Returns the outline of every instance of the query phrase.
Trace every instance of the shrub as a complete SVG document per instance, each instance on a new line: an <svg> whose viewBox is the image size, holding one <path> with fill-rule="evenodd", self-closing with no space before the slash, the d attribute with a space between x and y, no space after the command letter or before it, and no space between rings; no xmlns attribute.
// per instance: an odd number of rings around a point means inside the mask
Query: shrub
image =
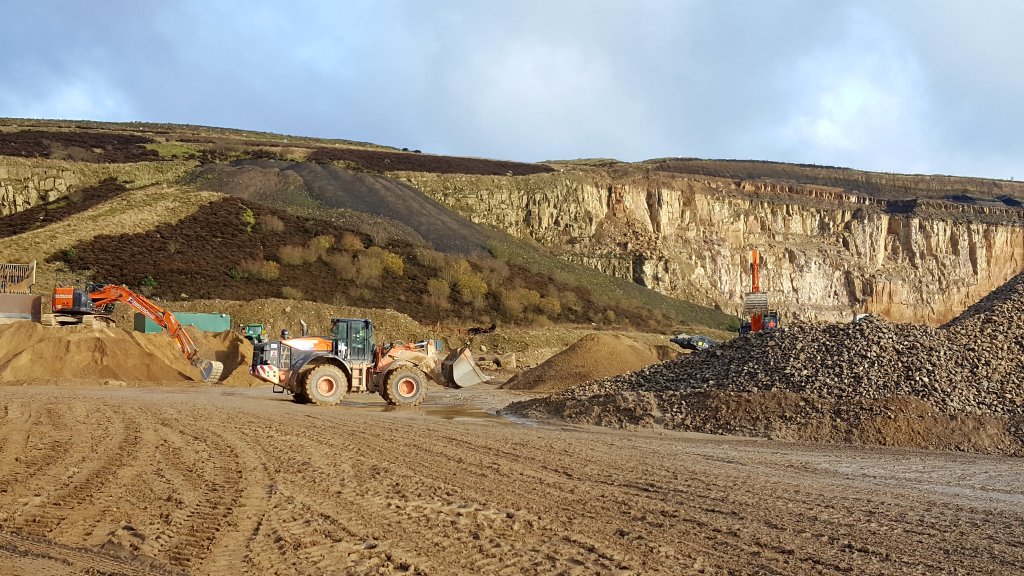
<svg viewBox="0 0 1024 576"><path fill-rule="evenodd" d="M318 247L320 254L324 253L335 245L336 238L331 235L322 235L314 237L310 244L315 243L316 247Z"/></svg>
<svg viewBox="0 0 1024 576"><path fill-rule="evenodd" d="M340 242L338 243L338 247L347 252L355 252L362 251L364 248L363 242L361 238L352 232L346 232L342 234Z"/></svg>
<svg viewBox="0 0 1024 576"><path fill-rule="evenodd" d="M354 278L356 266L353 257L347 253L325 253L322 258L334 271L339 278L347 280Z"/></svg>
<svg viewBox="0 0 1024 576"><path fill-rule="evenodd" d="M147 275L140 281L140 285L145 288L149 288L151 289L156 288L157 282L151 275Z"/></svg>
<svg viewBox="0 0 1024 576"><path fill-rule="evenodd" d="M605 313L603 319L607 324L613 324L616 320L616 314L614 310L609 309Z"/></svg>
<svg viewBox="0 0 1024 576"><path fill-rule="evenodd" d="M541 295L536 291L528 289L519 289L518 291L523 304L526 309L536 309L541 299Z"/></svg>
<svg viewBox="0 0 1024 576"><path fill-rule="evenodd" d="M499 307L502 313L507 317L513 319L517 319L523 314L525 307L521 298L519 290L515 289L508 290L502 289L498 291Z"/></svg>
<svg viewBox="0 0 1024 576"><path fill-rule="evenodd" d="M245 225L247 232L251 233L253 228L256 223L256 218L254 213L251 209L247 207L243 207L240 217L241 222Z"/></svg>
<svg viewBox="0 0 1024 576"><path fill-rule="evenodd" d="M242 279L243 275L239 268L235 267L236 268L231 268L226 272L228 277L235 281L239 281Z"/></svg>
<svg viewBox="0 0 1024 576"><path fill-rule="evenodd" d="M446 281L450 286L454 286L457 280L462 277L471 274L472 270L469 263L464 259L455 259L447 262L440 267L438 277Z"/></svg>
<svg viewBox="0 0 1024 576"><path fill-rule="evenodd" d="M301 290L288 286L284 286L281 290L282 295L285 299L296 300L300 300L304 299L304 294Z"/></svg>
<svg viewBox="0 0 1024 576"><path fill-rule="evenodd" d="M281 263L287 265L300 265L310 263L315 261L320 257L321 253L318 242L313 238L306 246L292 245L283 245L278 248L278 258Z"/></svg>
<svg viewBox="0 0 1024 576"><path fill-rule="evenodd" d="M561 313L561 303L557 298L551 297L541 297L537 305L537 308L541 314L549 318L557 318Z"/></svg>
<svg viewBox="0 0 1024 576"><path fill-rule="evenodd" d="M456 278L454 285L460 300L465 303L472 303L482 298L487 293L488 289L487 283L479 276L470 271Z"/></svg>
<svg viewBox="0 0 1024 576"><path fill-rule="evenodd" d="M503 261L488 257L480 257L475 260L480 270L480 273L486 283L492 290L502 286L509 276L510 272L508 265Z"/></svg>
<svg viewBox="0 0 1024 576"><path fill-rule="evenodd" d="M450 307L450 303L449 299L450 293L450 289L448 283L444 280L440 278L431 278L426 285L427 293L424 297L425 303L431 306L443 309Z"/></svg>
<svg viewBox="0 0 1024 576"><path fill-rule="evenodd" d="M418 263L429 268L436 270L444 266L447 259L445 255L430 249L422 248L416 251L415 256Z"/></svg>
<svg viewBox="0 0 1024 576"><path fill-rule="evenodd" d="M238 269L242 276L247 277L252 277L264 280L273 280L278 278L280 274L280 266L277 262L262 260L245 259L239 264Z"/></svg>
<svg viewBox="0 0 1024 576"><path fill-rule="evenodd" d="M377 284L384 271L385 259L390 252L375 246L358 255L354 258L355 266L355 274L354 279L357 284L361 286L373 285Z"/></svg>
<svg viewBox="0 0 1024 576"><path fill-rule="evenodd" d="M582 310L582 305L576 293L572 291L567 291L560 294L559 298L561 306L561 308L572 313L578 313Z"/></svg>
<svg viewBox="0 0 1024 576"><path fill-rule="evenodd" d="M402 276L404 272L404 262L401 256L388 251L385 253L383 265L386 273L396 276Z"/></svg>
<svg viewBox="0 0 1024 576"><path fill-rule="evenodd" d="M280 233L285 230L285 226L282 220L273 214L261 214L258 220L261 229L268 232Z"/></svg>

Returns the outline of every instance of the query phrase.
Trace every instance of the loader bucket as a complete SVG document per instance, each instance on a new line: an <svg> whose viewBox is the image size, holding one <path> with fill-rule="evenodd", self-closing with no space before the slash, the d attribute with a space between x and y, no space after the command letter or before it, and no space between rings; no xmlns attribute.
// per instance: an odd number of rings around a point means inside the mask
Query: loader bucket
<svg viewBox="0 0 1024 576"><path fill-rule="evenodd" d="M473 359L469 349L464 347L455 350L444 359L441 365L441 373L446 386L458 388L465 388L479 384L488 380L488 376L484 375Z"/></svg>
<svg viewBox="0 0 1024 576"><path fill-rule="evenodd" d="M197 358L193 361L193 365L200 369L202 381L208 384L215 384L220 380L224 367L222 363L215 361L208 360L200 358Z"/></svg>

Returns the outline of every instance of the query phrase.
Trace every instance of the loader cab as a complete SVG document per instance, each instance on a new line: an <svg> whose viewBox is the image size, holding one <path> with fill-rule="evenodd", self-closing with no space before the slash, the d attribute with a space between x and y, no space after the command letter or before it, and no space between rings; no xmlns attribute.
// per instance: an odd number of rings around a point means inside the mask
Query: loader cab
<svg viewBox="0 0 1024 576"><path fill-rule="evenodd" d="M372 322L367 319L336 318L331 320L332 352L342 358L350 362L361 362L372 363L375 355L375 346Z"/></svg>

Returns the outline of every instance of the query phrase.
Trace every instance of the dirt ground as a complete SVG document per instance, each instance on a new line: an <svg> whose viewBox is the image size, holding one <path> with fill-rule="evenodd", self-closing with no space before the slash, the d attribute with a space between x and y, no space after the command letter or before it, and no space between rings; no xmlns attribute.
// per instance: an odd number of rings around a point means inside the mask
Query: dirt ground
<svg viewBox="0 0 1024 576"><path fill-rule="evenodd" d="M0 574L835 574L1024 574L1024 484L1018 459L923 451L843 448L657 431L628 431L511 421L488 413L522 394L486 386L463 391L433 389L424 408L388 411L377 396L354 395L334 409L297 405L265 388L116 388L27 385L0 387Z"/></svg>

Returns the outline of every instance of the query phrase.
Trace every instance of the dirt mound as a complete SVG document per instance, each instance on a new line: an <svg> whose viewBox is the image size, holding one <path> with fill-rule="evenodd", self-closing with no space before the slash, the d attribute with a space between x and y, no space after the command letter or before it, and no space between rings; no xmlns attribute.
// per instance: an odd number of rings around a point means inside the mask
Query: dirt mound
<svg viewBox="0 0 1024 576"><path fill-rule="evenodd" d="M627 373L660 362L659 351L653 346L641 344L623 335L596 333L587 335L541 364L514 377L501 387L508 389L548 391L564 390L591 380Z"/></svg>
<svg viewBox="0 0 1024 576"><path fill-rule="evenodd" d="M252 361L253 346L237 332L208 333L197 330L190 326L186 326L185 330L193 340L201 358L218 361L224 368L219 385L228 386L254 386L262 383L249 375L248 371ZM199 371L186 360L175 342L164 332L149 334L131 332L129 337L150 354L195 380L199 380Z"/></svg>
<svg viewBox="0 0 1024 576"><path fill-rule="evenodd" d="M1014 327L1024 308L1024 277L1020 275L942 329L890 323L873 317L853 324L797 325L785 330L742 337L708 350L621 376L588 382L550 398L509 406L509 412L541 414L612 425L663 426L673 428L775 436L785 430L794 437L820 440L1018 453L1024 438L1024 382L1020 378L1024 365L1024 334ZM739 402L761 407L741 418L729 411L704 411L698 418L691 403L694 398L726 397L730 394L748 395ZM757 398L782 392L794 395L796 404L758 402Z"/></svg>
<svg viewBox="0 0 1024 576"><path fill-rule="evenodd" d="M468 219L450 210L410 185L391 178L346 170L335 166L305 162L301 163L264 159L242 161L231 165L209 165L199 169L196 177L201 188L244 197L276 205L303 207L315 206L352 210L386 218L408 227L439 250L467 254L487 248L487 237L479 227Z"/></svg>
<svg viewBox="0 0 1024 576"><path fill-rule="evenodd" d="M300 320L307 322L311 335L329 335L331 318L345 317L350 318L370 318L374 325L375 337L378 341L391 341L395 340L412 341L423 339L431 335L430 331L405 314L389 309L358 308L349 306L336 306L317 302L276 299L259 299L248 301L212 300L195 300L180 302L162 302L169 310L189 312L224 313L230 315L234 326L257 323L265 324L269 338L278 338L281 329L288 329L292 335L299 335ZM115 314L119 326L131 330L134 311L121 306ZM222 334L220 338L228 338Z"/></svg>
<svg viewBox="0 0 1024 576"><path fill-rule="evenodd" d="M116 328L71 327L53 328L27 322L0 325L0 381L39 379L74 380L97 379L111 379L125 381L147 381L160 382L193 380L193 369L182 358L179 362L169 361L164 354L157 354L130 334ZM165 337L163 345L177 353L177 347Z"/></svg>

